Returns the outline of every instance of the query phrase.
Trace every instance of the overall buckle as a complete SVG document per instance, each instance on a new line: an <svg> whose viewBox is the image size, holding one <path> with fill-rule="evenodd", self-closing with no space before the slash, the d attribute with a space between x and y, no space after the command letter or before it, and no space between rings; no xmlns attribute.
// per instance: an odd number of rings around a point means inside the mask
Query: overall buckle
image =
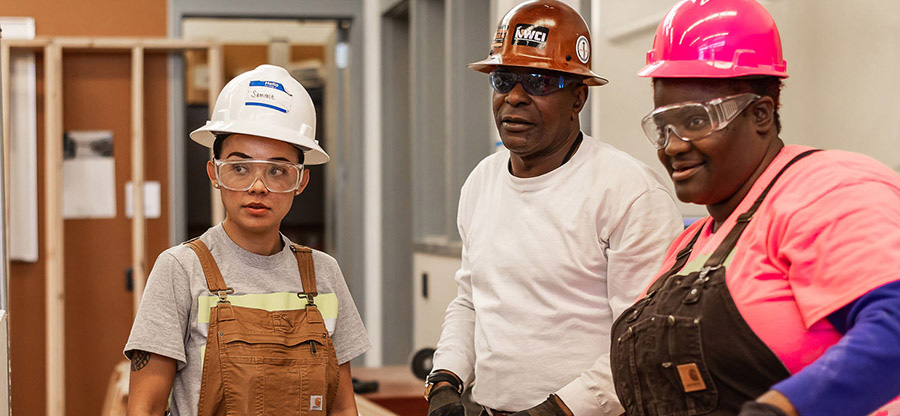
<svg viewBox="0 0 900 416"><path fill-rule="evenodd" d="M226 299L228 294L232 294L234 293L234 289L229 287L226 287L226 289L213 292L218 296L219 300L218 303L228 303L230 302Z"/></svg>

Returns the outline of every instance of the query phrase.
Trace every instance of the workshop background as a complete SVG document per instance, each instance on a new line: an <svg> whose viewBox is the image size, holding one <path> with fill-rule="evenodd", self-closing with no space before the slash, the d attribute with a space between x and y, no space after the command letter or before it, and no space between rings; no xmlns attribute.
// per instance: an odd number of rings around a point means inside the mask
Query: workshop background
<svg viewBox="0 0 900 416"><path fill-rule="evenodd" d="M205 230L222 216L202 170L208 151L188 140L187 133L207 120L210 93L237 74L265 62L284 66L307 87L319 111L319 139L333 160L311 170L313 183L297 200L282 229L291 239L329 252L339 261L374 347L354 367L408 366L412 352L436 345L446 304L457 294L453 275L460 262L460 245L455 222L460 187L475 164L499 146L492 119L488 78L464 65L485 57L499 18L519 0L257 0L249 3L206 0L74 1L32 0L6 2L1 11L3 73L4 157L9 264L6 268L10 379L8 397L15 415L95 415L109 409L117 369L133 318L135 290L160 252ZM900 172L900 129L890 121L899 118L900 3L895 0L760 0L778 22L790 74L783 93L784 142L865 153ZM650 80L637 77L659 21L676 0L566 0L583 14L593 33L593 70L611 82L592 91L581 121L585 132L608 142L662 171L640 128L640 119L652 109ZM131 215L132 183L142 184L143 214ZM680 205L684 217L705 215L703 207ZM137 96L131 82L137 72L143 81ZM53 157L59 149L69 152L59 165Z"/></svg>

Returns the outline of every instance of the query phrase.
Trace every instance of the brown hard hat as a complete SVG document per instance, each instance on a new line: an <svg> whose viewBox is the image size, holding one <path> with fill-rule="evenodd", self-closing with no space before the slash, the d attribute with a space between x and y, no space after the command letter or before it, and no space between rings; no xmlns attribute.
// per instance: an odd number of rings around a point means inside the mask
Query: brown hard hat
<svg viewBox="0 0 900 416"><path fill-rule="evenodd" d="M508 12L499 23L489 56L484 60L468 64L469 68L488 74L499 66L509 66L545 69L583 76L586 85L605 85L608 81L591 71L591 36L585 21L578 12L559 0L529 0L515 7Z"/></svg>

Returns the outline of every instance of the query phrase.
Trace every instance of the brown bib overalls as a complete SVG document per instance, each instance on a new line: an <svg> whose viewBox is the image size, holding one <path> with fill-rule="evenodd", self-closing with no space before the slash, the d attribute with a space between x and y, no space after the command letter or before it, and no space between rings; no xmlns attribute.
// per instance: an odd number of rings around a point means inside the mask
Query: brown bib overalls
<svg viewBox="0 0 900 416"><path fill-rule="evenodd" d="M748 211L739 216L736 223L721 244L709 257L700 271L680 275L681 270L687 263L694 245L703 229L699 229L687 246L678 252L674 266L650 286L646 296L622 313L612 327L611 366L617 395L628 416L690 416L697 415L728 416L738 414L743 403L754 399L791 374L777 356L753 331L740 314L726 284L726 260L769 191L788 167L816 150L811 150L798 155L777 174Z"/></svg>
<svg viewBox="0 0 900 416"><path fill-rule="evenodd" d="M198 416L227 415L326 415L331 408L337 393L339 374L335 351L321 314L314 302L317 293L311 249L294 244L291 248L297 258L303 290L296 296L308 300L304 310L269 311L232 305L226 296L234 291L227 286L209 250L203 242L196 239L186 243L199 257L210 292L220 297L218 304L210 310L209 328L204 358L198 409Z"/></svg>

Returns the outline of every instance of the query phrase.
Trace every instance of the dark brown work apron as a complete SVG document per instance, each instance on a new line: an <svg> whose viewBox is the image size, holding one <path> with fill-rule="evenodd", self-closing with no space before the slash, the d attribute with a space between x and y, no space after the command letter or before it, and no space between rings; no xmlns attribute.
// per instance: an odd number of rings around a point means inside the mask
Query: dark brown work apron
<svg viewBox="0 0 900 416"><path fill-rule="evenodd" d="M673 267L653 283L645 296L624 312L614 323L612 331L611 362L616 392L628 416L737 415L743 402L755 399L776 383L791 375L777 356L757 336L741 316L726 284L724 263L762 202L777 180L790 165L817 150L811 150L796 156L772 180L750 209L738 217L736 224L699 271L683 275L677 274L685 265L703 228L699 229L685 248L678 252Z"/></svg>
<svg viewBox="0 0 900 416"><path fill-rule="evenodd" d="M311 249L297 245L290 246L298 261L303 291L296 296L307 301L306 308L298 310L270 311L231 305L227 297L234 290L227 286L208 248L198 238L186 243L199 257L210 291L219 297L219 303L210 309L209 328L204 358L198 408L198 416L230 415L326 415L332 407L338 389L339 373L335 351L321 314L314 302L317 293Z"/></svg>

